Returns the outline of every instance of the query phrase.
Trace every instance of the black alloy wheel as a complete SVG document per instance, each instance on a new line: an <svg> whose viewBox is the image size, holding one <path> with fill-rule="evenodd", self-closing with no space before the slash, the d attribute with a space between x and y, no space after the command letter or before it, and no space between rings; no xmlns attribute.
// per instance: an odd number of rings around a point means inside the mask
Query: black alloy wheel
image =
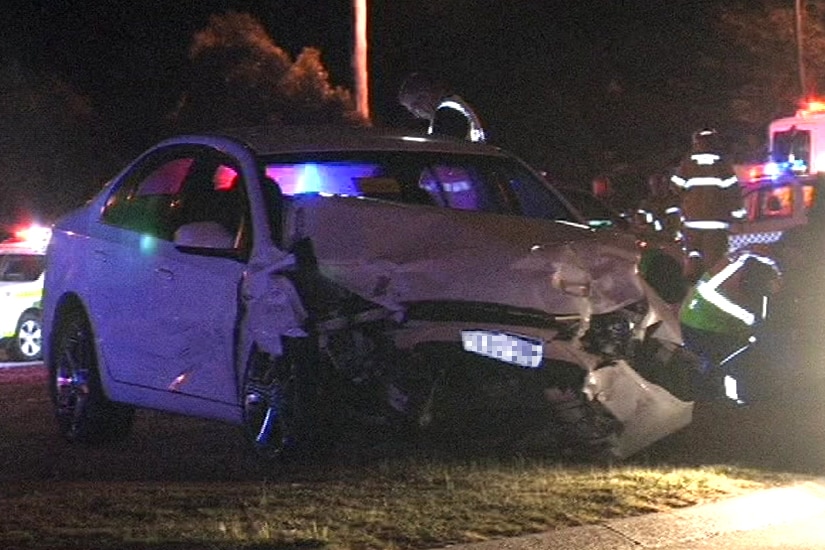
<svg viewBox="0 0 825 550"><path fill-rule="evenodd" d="M86 316L81 310L73 308L61 313L56 319L56 329L48 363L50 392L60 435L69 441L92 444L117 441L125 438L130 432L134 416L133 408L112 402L107 398L101 384L93 335Z"/></svg>
<svg viewBox="0 0 825 550"><path fill-rule="evenodd" d="M298 350L307 346L303 343L286 345L282 357L274 357L255 349L249 359L242 388L243 417L245 433L250 443L261 457L286 461L300 457L305 459L326 448L321 445L328 439L321 435L327 432L322 424L323 408L318 397L319 384L317 362L313 360L311 355Z"/></svg>

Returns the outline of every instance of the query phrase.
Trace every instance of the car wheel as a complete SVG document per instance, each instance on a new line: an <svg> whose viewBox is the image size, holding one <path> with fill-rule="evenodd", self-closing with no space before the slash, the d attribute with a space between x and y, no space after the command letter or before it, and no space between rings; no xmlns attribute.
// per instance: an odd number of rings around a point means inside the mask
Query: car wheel
<svg viewBox="0 0 825 550"><path fill-rule="evenodd" d="M50 391L60 434L69 441L84 443L99 443L117 441L129 435L135 411L130 407L110 401L106 396L101 383L92 331L85 314L76 308L67 311L56 319L54 339L48 362Z"/></svg>
<svg viewBox="0 0 825 550"><path fill-rule="evenodd" d="M306 457L321 450L328 439L321 434L325 431L322 425L323 408L318 397L319 382L316 354L307 353L305 344L294 343L285 347L284 355L277 358L255 349L249 359L244 378L242 399L244 428L251 445L261 456L285 461L301 456Z"/></svg>
<svg viewBox="0 0 825 550"><path fill-rule="evenodd" d="M31 311L27 311L20 317L10 350L12 357L18 361L36 361L42 359L41 322L41 316L39 312Z"/></svg>

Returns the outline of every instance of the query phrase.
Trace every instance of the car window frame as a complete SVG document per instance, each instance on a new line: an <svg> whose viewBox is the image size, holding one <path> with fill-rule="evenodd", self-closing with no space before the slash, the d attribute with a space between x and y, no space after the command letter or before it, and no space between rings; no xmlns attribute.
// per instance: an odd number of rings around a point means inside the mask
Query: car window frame
<svg viewBox="0 0 825 550"><path fill-rule="evenodd" d="M138 227L113 219L111 209L115 208L117 198L129 202L135 201L139 190L148 177L166 164L191 157L192 162L178 189L177 195L156 194L168 197L167 208L171 211L182 208L180 203L195 178L210 174L209 167L214 171L220 166L229 166L239 175L236 186L239 217L235 245L232 249L210 249L202 247L178 246L178 249L185 253L215 256L223 256L245 261L250 257L253 240L248 193L246 189L248 182L237 159L209 145L191 144L177 144L153 151L138 159L116 182L105 201L99 218L102 223L125 230L149 235L174 244L174 232L185 223L186 219L183 213L179 214L180 219L171 223L165 230L156 218L145 228Z"/></svg>

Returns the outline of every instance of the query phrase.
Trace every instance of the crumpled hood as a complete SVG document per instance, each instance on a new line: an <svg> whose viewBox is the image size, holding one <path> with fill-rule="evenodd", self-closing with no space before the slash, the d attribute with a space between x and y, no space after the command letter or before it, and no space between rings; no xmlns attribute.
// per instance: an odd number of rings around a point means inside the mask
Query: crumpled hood
<svg viewBox="0 0 825 550"><path fill-rule="evenodd" d="M592 315L612 311L643 298L644 290L636 271L637 254L632 237L612 232L595 232L583 226L566 223L342 197L303 196L291 198L287 210L287 239L293 243L306 236L312 240L319 267L324 276L367 299L393 309L402 309L405 302L445 300L494 303L538 310L551 314L581 314L583 298Z"/></svg>

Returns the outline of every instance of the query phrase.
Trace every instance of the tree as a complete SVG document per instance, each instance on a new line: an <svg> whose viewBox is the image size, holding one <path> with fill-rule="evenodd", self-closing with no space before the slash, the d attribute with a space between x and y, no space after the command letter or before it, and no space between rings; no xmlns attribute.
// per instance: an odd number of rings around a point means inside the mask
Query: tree
<svg viewBox="0 0 825 550"><path fill-rule="evenodd" d="M0 203L0 219L17 224L30 219L48 221L81 204L101 187L113 158L100 131L100 125L87 99L57 77L23 68L14 58L6 57L0 68L0 119L4 120L0 132L0 189L3 199Z"/></svg>
<svg viewBox="0 0 825 550"><path fill-rule="evenodd" d="M171 118L172 123L180 129L212 129L267 124L292 123L364 123L348 90L330 83L328 73L321 61L321 52L313 47L304 48L294 62L286 52L275 44L258 21L247 13L228 12L210 17L207 27L195 34L188 55L190 63L184 85L186 90Z"/></svg>
<svg viewBox="0 0 825 550"><path fill-rule="evenodd" d="M792 115L804 98L799 77L796 35L796 16L794 3L786 0L767 0L760 3L742 3L721 7L717 23L719 35L726 38L722 45L725 50L718 50L712 58L705 58L705 64L714 63L735 86L727 104L733 118L743 130L740 147L746 147L745 138L753 142L756 132L764 142L765 127L772 118ZM815 91L825 89L825 0L808 0L801 15L803 24L803 59L807 81L804 88Z"/></svg>

